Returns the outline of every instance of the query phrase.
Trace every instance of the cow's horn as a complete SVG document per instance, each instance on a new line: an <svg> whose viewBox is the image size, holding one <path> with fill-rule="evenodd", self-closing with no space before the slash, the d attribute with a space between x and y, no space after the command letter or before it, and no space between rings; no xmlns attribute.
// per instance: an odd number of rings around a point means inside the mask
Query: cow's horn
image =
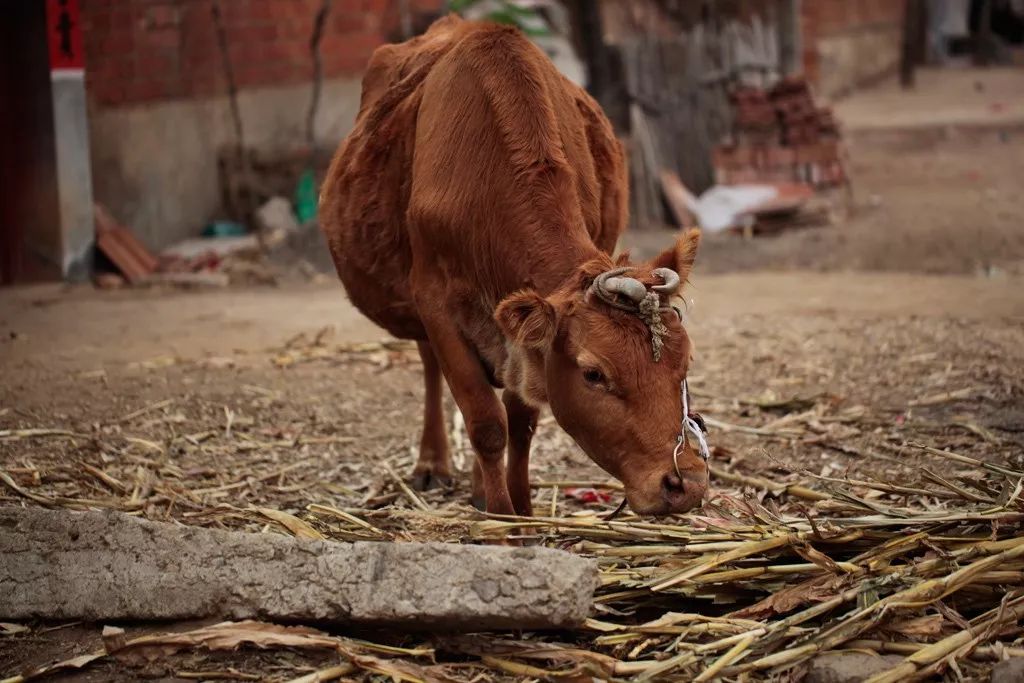
<svg viewBox="0 0 1024 683"><path fill-rule="evenodd" d="M678 290L680 286L680 276L674 271L668 268L658 268L652 271L652 274L660 277L664 280L664 284L652 286L652 290L662 294L675 294Z"/></svg>
<svg viewBox="0 0 1024 683"><path fill-rule="evenodd" d="M602 284L608 293L621 294L634 302L638 303L644 299L647 293L646 287L639 281L633 278L625 277L608 277Z"/></svg>

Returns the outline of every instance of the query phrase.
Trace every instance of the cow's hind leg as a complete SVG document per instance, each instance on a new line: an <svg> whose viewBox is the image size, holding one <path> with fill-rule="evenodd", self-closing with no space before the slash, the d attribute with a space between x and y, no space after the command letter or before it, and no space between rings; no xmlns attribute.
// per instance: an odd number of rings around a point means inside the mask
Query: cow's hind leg
<svg viewBox="0 0 1024 683"><path fill-rule="evenodd" d="M517 514L524 516L532 516L532 506L528 467L531 444L539 413L538 409L525 403L519 396L506 389L503 393L503 402L506 409L508 424L508 464L507 481L512 502Z"/></svg>
<svg viewBox="0 0 1024 683"><path fill-rule="evenodd" d="M453 484L452 469L444 418L442 373L434 352L429 342L419 342L418 347L423 366L425 390L423 424L418 461L413 470L412 483L413 488L421 491L437 487L449 487Z"/></svg>

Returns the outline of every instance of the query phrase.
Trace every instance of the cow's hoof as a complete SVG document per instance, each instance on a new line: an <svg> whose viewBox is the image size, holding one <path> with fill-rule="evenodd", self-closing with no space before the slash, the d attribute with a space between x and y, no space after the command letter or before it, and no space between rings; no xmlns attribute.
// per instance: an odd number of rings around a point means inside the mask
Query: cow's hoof
<svg viewBox="0 0 1024 683"><path fill-rule="evenodd" d="M454 485L454 479L450 476L440 475L430 471L422 471L418 472L414 472L411 479L411 485L414 490L419 491L427 491L433 489L452 489Z"/></svg>
<svg viewBox="0 0 1024 683"><path fill-rule="evenodd" d="M486 512L486 497L483 495L477 496L475 495L471 497L471 502L474 507L478 510L482 512Z"/></svg>
<svg viewBox="0 0 1024 683"><path fill-rule="evenodd" d="M504 547L524 547L525 545L522 539L516 538L510 538L507 536L501 536L482 539L481 543L485 545Z"/></svg>

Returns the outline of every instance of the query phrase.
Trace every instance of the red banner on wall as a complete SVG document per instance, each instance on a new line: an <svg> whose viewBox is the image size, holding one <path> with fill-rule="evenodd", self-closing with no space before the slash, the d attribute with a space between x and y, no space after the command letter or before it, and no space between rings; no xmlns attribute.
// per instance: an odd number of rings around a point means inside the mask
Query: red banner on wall
<svg viewBox="0 0 1024 683"><path fill-rule="evenodd" d="M82 39L79 0L47 0L47 29L51 70L55 71L68 70L80 70L84 68L83 43Z"/></svg>

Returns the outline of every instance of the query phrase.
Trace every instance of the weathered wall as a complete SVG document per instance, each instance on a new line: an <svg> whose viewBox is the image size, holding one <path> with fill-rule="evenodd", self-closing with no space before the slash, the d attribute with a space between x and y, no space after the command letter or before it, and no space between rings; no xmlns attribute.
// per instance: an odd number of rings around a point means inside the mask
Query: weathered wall
<svg viewBox="0 0 1024 683"><path fill-rule="evenodd" d="M890 75L896 71L899 63L901 34L899 26L881 26L870 30L823 38L818 43L818 48L821 70L818 82L821 92L830 97L842 96L854 89Z"/></svg>
<svg viewBox="0 0 1024 683"><path fill-rule="evenodd" d="M222 210L217 165L219 149L236 142L228 101L226 71L213 13L218 6L231 67L237 89L246 146L266 152L292 149L305 145L305 118L310 99L313 68L310 39L320 0L92 0L81 3L86 55L86 88L89 100L93 179L96 200L106 205L151 248L159 248L196 233ZM358 107L360 75L375 47L397 37L399 0L334 0L324 28L321 50L325 81L317 121L317 142L333 149L349 129ZM441 0L409 0L412 12L437 10Z"/></svg>
<svg viewBox="0 0 1024 683"><path fill-rule="evenodd" d="M898 67L901 48L901 28L905 2L901 0L803 0L801 7L804 69L821 94L831 97L841 96L856 88L894 73Z"/></svg>
<svg viewBox="0 0 1024 683"><path fill-rule="evenodd" d="M90 115L94 193L97 201L102 202L146 244L155 249L197 234L208 221L221 216L221 195L217 164L217 150L235 142L227 97L222 96L110 108L94 107ZM311 88L306 84L241 91L238 97L246 144L257 149L278 150L303 145L306 110ZM335 147L350 129L358 107L360 87L359 78L343 78L325 82L318 117L318 144Z"/></svg>
<svg viewBox="0 0 1024 683"><path fill-rule="evenodd" d="M56 169L61 230L59 248L61 272L66 280L76 281L86 280L92 270L94 225L90 163L89 129L85 114L87 106L82 74L79 70L71 75L55 75L52 82L53 122L57 165Z"/></svg>

